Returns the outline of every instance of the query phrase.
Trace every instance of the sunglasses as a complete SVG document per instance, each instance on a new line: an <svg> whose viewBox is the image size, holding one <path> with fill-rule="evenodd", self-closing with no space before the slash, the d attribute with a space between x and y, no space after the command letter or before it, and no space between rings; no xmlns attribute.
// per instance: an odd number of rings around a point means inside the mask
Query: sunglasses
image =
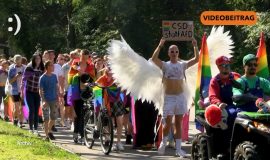
<svg viewBox="0 0 270 160"><path fill-rule="evenodd" d="M170 51L170 53L179 53L179 51Z"/></svg>
<svg viewBox="0 0 270 160"><path fill-rule="evenodd" d="M259 65L256 63L248 63L247 66L249 67L253 67L251 66L257 67Z"/></svg>
<svg viewBox="0 0 270 160"><path fill-rule="evenodd" d="M225 68L230 68L230 64L222 64L218 66Z"/></svg>

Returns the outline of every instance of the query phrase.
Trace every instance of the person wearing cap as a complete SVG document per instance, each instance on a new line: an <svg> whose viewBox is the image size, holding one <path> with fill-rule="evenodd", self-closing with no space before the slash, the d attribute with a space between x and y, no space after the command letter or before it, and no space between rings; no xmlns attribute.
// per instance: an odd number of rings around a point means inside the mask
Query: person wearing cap
<svg viewBox="0 0 270 160"><path fill-rule="evenodd" d="M224 56L220 56L220 57L216 59L216 64L220 72L215 77L211 79L209 89L209 93L210 103L212 104L216 104L220 107L226 108L225 107L228 105L232 105L233 104L232 99L232 86L234 81L233 80L240 78L240 74L239 74L235 72L231 72L230 66L231 62L229 58Z"/></svg>
<svg viewBox="0 0 270 160"><path fill-rule="evenodd" d="M216 64L218 68L220 73L219 73L214 77L211 79L209 87L209 96L210 104L215 104L221 108L225 108L229 114L234 114L234 107L232 98L233 94L233 87L239 87L240 84L236 82L235 78L236 79L240 78L240 74L239 74L235 72L231 72L230 66L231 62L229 58L225 56L221 56L216 59Z"/></svg>
<svg viewBox="0 0 270 160"><path fill-rule="evenodd" d="M241 88L233 88L233 99L236 104L237 108L237 112L243 111L256 112L259 110L256 106L255 101L259 98L263 98L264 94L269 95L270 95L270 83L267 79L260 77L256 76L257 61L257 57L253 54L249 54L245 56L244 57L243 59L244 75L236 81L241 84Z"/></svg>
<svg viewBox="0 0 270 160"><path fill-rule="evenodd" d="M230 66L231 62L229 58L225 56L221 56L216 59L216 64L219 70L219 72L216 76L211 79L209 87L209 99L211 105L215 105L219 107L219 109L214 107L205 114L206 120L213 126L219 125L217 124L224 120L222 120L221 110L224 109L228 112L228 116L226 120L228 127L228 129L224 130L217 128L213 128L209 129L209 138L210 142L216 142L214 143L209 143L215 150L211 155L215 157L218 156L217 154L225 153L227 148L229 147L229 139L231 134L231 130L233 126L234 120L236 116L236 110L232 100L233 92L233 87L238 87L241 85L234 80L240 78L240 74L236 73L237 72L232 72ZM221 139L219 138L220 136L225 138ZM207 107L206 111L209 108Z"/></svg>

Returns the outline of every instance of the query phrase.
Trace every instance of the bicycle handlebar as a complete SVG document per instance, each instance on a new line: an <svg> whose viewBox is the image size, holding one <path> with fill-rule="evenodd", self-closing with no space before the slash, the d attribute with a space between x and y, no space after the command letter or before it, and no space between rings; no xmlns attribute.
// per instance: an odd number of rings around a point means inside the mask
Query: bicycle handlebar
<svg viewBox="0 0 270 160"><path fill-rule="evenodd" d="M93 82L95 83L88 83L87 86L92 87L98 87L102 89L107 89L112 86L107 87L101 86L97 83Z"/></svg>

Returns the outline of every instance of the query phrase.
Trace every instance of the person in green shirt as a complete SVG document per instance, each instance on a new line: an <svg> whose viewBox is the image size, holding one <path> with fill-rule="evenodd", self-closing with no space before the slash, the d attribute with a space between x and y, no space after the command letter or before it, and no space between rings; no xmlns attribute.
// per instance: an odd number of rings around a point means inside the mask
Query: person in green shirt
<svg viewBox="0 0 270 160"><path fill-rule="evenodd" d="M256 107L255 102L258 98L263 98L265 94L270 96L270 83L267 79L260 77L259 78L256 74L257 62L257 58L256 56L252 54L248 54L243 58L243 62L244 70L245 72L243 76L237 80L241 85L241 88L233 88L233 99L236 104L238 112L240 111L257 112L258 108Z"/></svg>

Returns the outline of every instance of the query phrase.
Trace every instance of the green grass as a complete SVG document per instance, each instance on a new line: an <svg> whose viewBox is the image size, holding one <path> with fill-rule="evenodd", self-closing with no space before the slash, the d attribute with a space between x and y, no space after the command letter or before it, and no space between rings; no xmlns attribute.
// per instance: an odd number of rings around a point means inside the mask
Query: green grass
<svg viewBox="0 0 270 160"><path fill-rule="evenodd" d="M7 123L0 120L0 160L30 160L28 159L35 160L78 160L81 158L77 155L75 155L68 152L55 146L51 143L43 140L42 139L31 134L26 131Z"/></svg>

